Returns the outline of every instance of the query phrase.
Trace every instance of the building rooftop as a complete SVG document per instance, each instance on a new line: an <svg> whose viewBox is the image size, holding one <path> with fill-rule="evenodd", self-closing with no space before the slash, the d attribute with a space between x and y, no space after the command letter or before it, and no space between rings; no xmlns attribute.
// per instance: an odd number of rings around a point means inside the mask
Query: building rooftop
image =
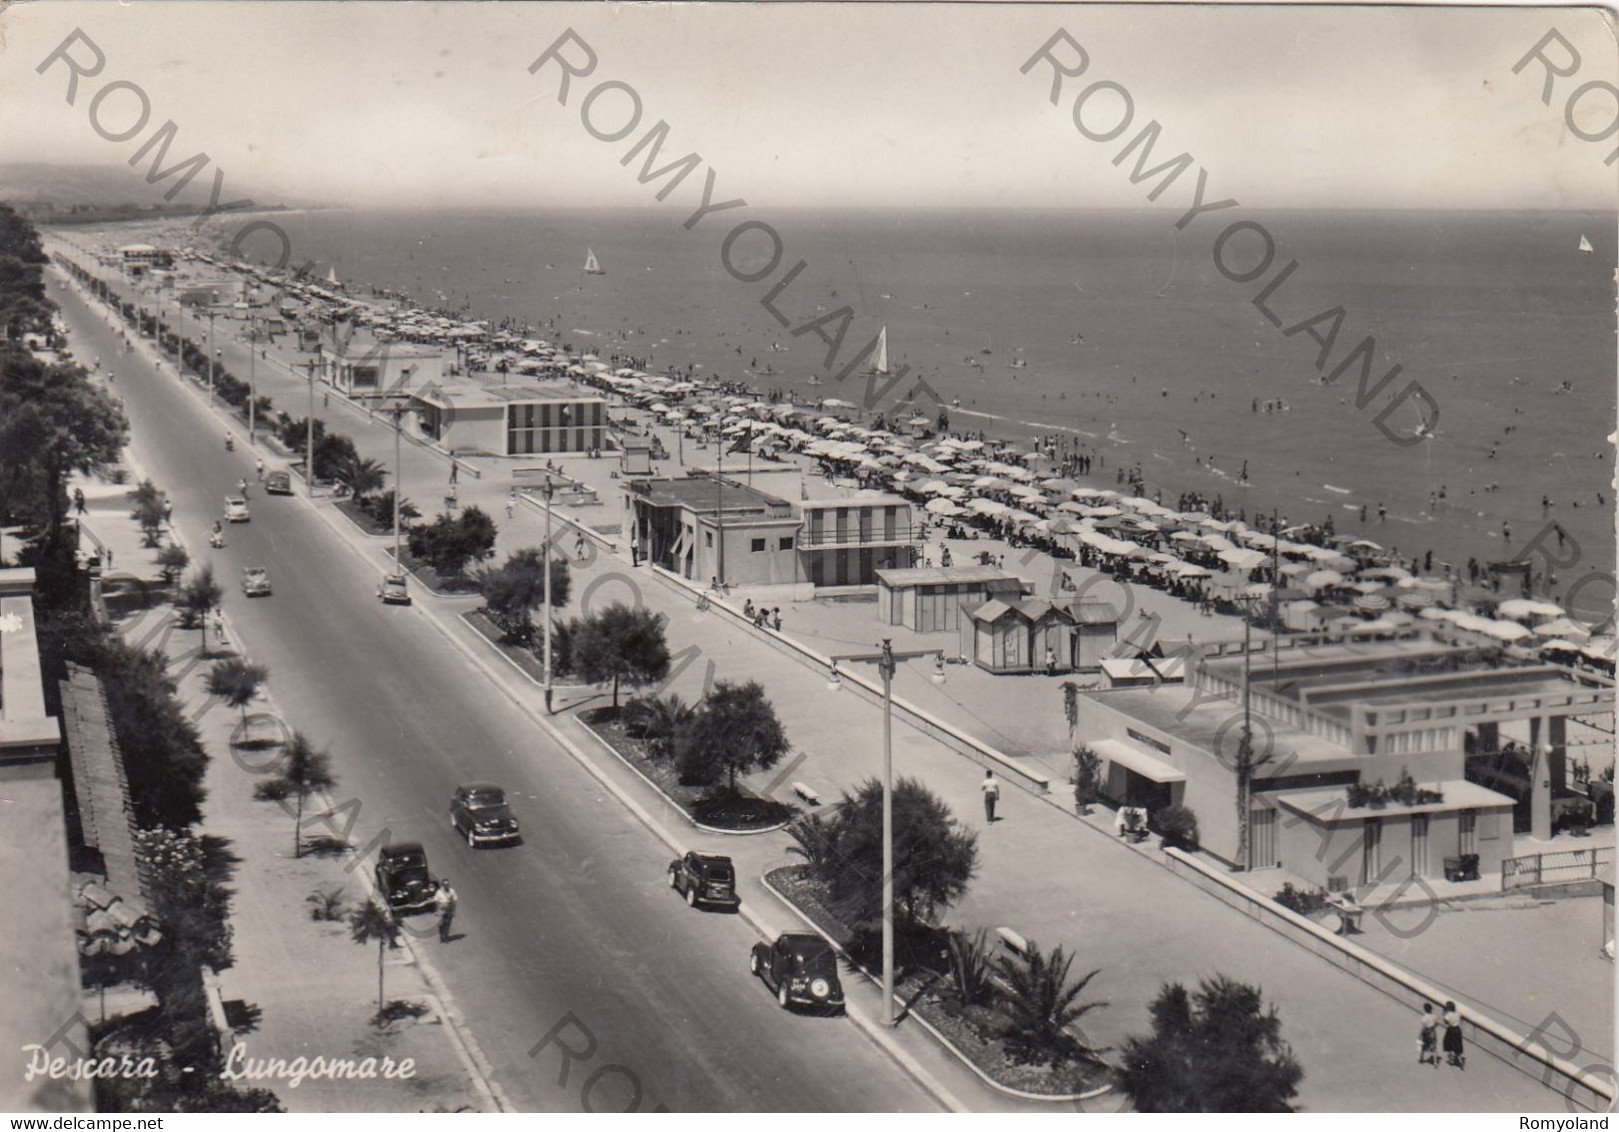
<svg viewBox="0 0 1619 1132"><path fill-rule="evenodd" d="M630 491L658 507L682 506L701 514L713 514L717 510L732 511L755 511L769 513L784 509L791 514L791 503L751 487L723 479L718 488L713 477L688 477L680 479L640 479L629 482Z"/></svg>
<svg viewBox="0 0 1619 1132"><path fill-rule="evenodd" d="M1165 685L1146 688L1110 690L1090 693L1095 702L1111 707L1168 736L1172 746L1178 741L1204 751L1234 755L1241 732L1242 717L1240 703L1197 694L1186 685ZM1255 772L1261 778L1294 762L1345 760L1357 757L1347 747L1279 720L1253 712L1263 723L1254 727L1255 742L1260 754L1265 753L1267 735L1276 760Z"/></svg>
<svg viewBox="0 0 1619 1132"><path fill-rule="evenodd" d="M90 1054L86 1021L81 1012L81 978L75 942L76 915L72 899L62 787L55 778L0 780L0 858L7 866L0 870L0 953L9 957L1 972L0 1047L14 1052L35 1044L47 1047L47 1054L72 1059ZM20 1071L0 1073L0 1109L12 1112L94 1112L90 1081L38 1077L26 1084Z"/></svg>
<svg viewBox="0 0 1619 1132"><path fill-rule="evenodd" d="M54 751L61 738L57 720L47 714L31 595L34 573L30 568L0 570L0 601L0 765L13 759L29 762L54 759Z"/></svg>
<svg viewBox="0 0 1619 1132"><path fill-rule="evenodd" d="M844 495L809 499L800 502L803 509L815 509L896 505L910 507L909 501L895 494L865 489Z"/></svg>
<svg viewBox="0 0 1619 1132"><path fill-rule="evenodd" d="M981 565L964 565L947 567L923 567L899 569L880 569L876 571L877 578L883 583L896 588L911 586L944 584L967 585L977 585L989 582L1002 582L1013 583L1021 587L1023 579L998 567Z"/></svg>
<svg viewBox="0 0 1619 1132"><path fill-rule="evenodd" d="M410 392L412 396L444 408L453 405L467 406L478 404L514 404L560 402L574 404L605 401L598 395L565 381L517 381L501 384L485 384L470 380L447 380L439 379ZM396 358L404 355L390 354Z"/></svg>

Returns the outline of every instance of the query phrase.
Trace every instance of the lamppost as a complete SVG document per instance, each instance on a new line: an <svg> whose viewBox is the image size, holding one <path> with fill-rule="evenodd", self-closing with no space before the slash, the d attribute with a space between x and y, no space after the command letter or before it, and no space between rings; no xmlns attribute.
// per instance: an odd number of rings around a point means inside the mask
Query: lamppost
<svg viewBox="0 0 1619 1132"><path fill-rule="evenodd" d="M315 386L313 364L309 368L308 391L308 406L306 418L306 492L308 498L313 499L314 493L314 483L313 464L315 444L315 423L314 396Z"/></svg>
<svg viewBox="0 0 1619 1132"><path fill-rule="evenodd" d="M1250 803L1252 777L1258 768L1271 761L1270 753L1256 759L1254 751L1251 712L1251 626L1253 605L1259 598L1251 597L1242 602L1244 610L1243 665L1241 700L1243 721L1235 765L1237 788L1238 843L1236 855L1238 872L1251 870Z"/></svg>
<svg viewBox="0 0 1619 1132"><path fill-rule="evenodd" d="M945 679L943 650L931 649L895 652L889 639L883 639L879 652L833 656L828 688L836 693L841 687L842 681L838 666L841 662L876 663L883 680L882 867L882 935L883 1025L891 1027L895 1024L894 1008L895 984L893 912L894 902L892 728L892 682L898 662L930 656L935 659L934 682L942 684Z"/></svg>
<svg viewBox="0 0 1619 1132"><path fill-rule="evenodd" d="M395 440L394 445L394 485L392 514L393 522L393 553L396 573L402 573L400 533L401 529L401 488L402 466L401 460L402 408L395 406L394 415ZM313 449L309 454L309 473L311 480L314 474L313 461Z"/></svg>
<svg viewBox="0 0 1619 1132"><path fill-rule="evenodd" d="M545 618L543 648L543 681L545 709L548 715L552 713L553 692L552 643L553 622L551 569L552 565L552 501L555 487L549 473L544 481L545 517L543 600L545 608Z"/></svg>
<svg viewBox="0 0 1619 1132"><path fill-rule="evenodd" d="M248 401L249 440L251 446L256 444L255 428L256 410L256 357L253 352L255 341L255 329L253 316L249 312L247 340L249 348L250 374L250 393Z"/></svg>
<svg viewBox="0 0 1619 1132"><path fill-rule="evenodd" d="M208 311L208 333L207 340L208 362L208 388L210 409L213 403L214 389L216 352L213 343L213 334L215 315L215 310L211 304Z"/></svg>

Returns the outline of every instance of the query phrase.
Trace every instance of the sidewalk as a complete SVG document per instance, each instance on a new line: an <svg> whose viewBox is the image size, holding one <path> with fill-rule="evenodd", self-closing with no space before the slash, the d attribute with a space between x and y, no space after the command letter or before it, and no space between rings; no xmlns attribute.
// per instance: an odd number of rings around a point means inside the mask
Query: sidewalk
<svg viewBox="0 0 1619 1132"><path fill-rule="evenodd" d="M346 924L312 921L304 898L318 886L341 886L350 907L369 895L364 875L344 872L344 857L309 855L292 860L293 817L274 803L254 801L252 792L274 751L231 748L241 716L205 693L207 674L216 660L243 652L227 625L229 644L221 645L210 626L208 658L200 657L198 631L177 629L173 608L161 605L126 620L119 627L129 640L165 651L183 711L196 722L209 759L199 837L215 839L234 862L229 916L234 962L216 980L236 1037L252 1058L413 1058L415 1075L407 1080L305 1080L295 1089L282 1080L255 1082L273 1090L290 1112L493 1110L497 1107L471 1066L460 1038L444 1020L448 1010L433 989L430 967L419 961L409 943L387 957L386 998L422 1004L423 1015L379 1029L369 1023L377 1008L377 946L352 944ZM112 575L160 585L156 548L144 548L127 498L140 478L139 468L132 468L129 483L118 485L80 479L87 500L87 540L113 552ZM277 713L272 700L261 694L248 713ZM430 931L430 916L408 925L417 932ZM318 813L321 802L312 799L305 808Z"/></svg>

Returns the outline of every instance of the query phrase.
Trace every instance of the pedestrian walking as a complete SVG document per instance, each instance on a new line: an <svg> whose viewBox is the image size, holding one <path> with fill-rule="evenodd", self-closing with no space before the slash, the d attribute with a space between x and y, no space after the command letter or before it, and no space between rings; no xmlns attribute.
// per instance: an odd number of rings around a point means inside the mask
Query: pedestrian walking
<svg viewBox="0 0 1619 1132"><path fill-rule="evenodd" d="M586 540L582 531L576 535L575 550L576 558L580 561L585 560Z"/></svg>
<svg viewBox="0 0 1619 1132"><path fill-rule="evenodd" d="M165 497L163 505L163 512L165 523L171 520L173 508L171 500Z"/></svg>
<svg viewBox="0 0 1619 1132"><path fill-rule="evenodd" d="M1429 1064L1437 1068L1438 1064L1438 1030L1440 1022L1431 1003L1425 1004L1419 1034L1419 1064Z"/></svg>
<svg viewBox="0 0 1619 1132"><path fill-rule="evenodd" d="M1045 661L1046 671L1049 676L1055 674L1057 662L1056 652L1049 644L1045 651Z"/></svg>
<svg viewBox="0 0 1619 1132"><path fill-rule="evenodd" d="M1444 1027L1443 1046L1448 1064L1465 1070L1465 1056L1460 1014L1454 1001L1446 1001L1442 1018Z"/></svg>
<svg viewBox="0 0 1619 1132"><path fill-rule="evenodd" d="M516 500L514 491L508 498L505 504L505 512L506 516L509 521L513 519L515 515Z"/></svg>
<svg viewBox="0 0 1619 1132"><path fill-rule="evenodd" d="M987 823L993 823L996 819L994 814L1000 791L1000 785L992 770L986 769L985 777L981 785L984 801L985 814Z"/></svg>
<svg viewBox="0 0 1619 1132"><path fill-rule="evenodd" d="M265 472L265 465L263 460L260 458L256 460L256 477L259 481L263 480Z"/></svg>
<svg viewBox="0 0 1619 1132"><path fill-rule="evenodd" d="M438 889L434 897L434 904L439 916L439 937L441 943L448 943L451 938L452 926L458 900L457 896L448 879L444 878L440 882Z"/></svg>
<svg viewBox="0 0 1619 1132"><path fill-rule="evenodd" d="M772 612L772 628L777 632L781 632L782 622L781 611L779 607L775 607Z"/></svg>
<svg viewBox="0 0 1619 1132"><path fill-rule="evenodd" d="M86 500L82 488L74 488L73 497L75 508L78 515L84 515L86 512Z"/></svg>

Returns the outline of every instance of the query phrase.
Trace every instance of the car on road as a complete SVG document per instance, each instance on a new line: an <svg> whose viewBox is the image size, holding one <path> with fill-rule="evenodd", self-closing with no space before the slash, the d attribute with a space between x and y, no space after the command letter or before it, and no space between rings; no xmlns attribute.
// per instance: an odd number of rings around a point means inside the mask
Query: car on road
<svg viewBox="0 0 1619 1132"><path fill-rule="evenodd" d="M473 848L490 843L513 843L521 840L520 825L509 807L503 788L485 781L460 785L451 797L450 816L452 828L466 839L468 846Z"/></svg>
<svg viewBox="0 0 1619 1132"><path fill-rule="evenodd" d="M429 874L425 850L418 842L402 842L385 845L380 849L375 867L375 877L378 890L391 910L400 914L410 914L428 911L433 908L437 885Z"/></svg>
<svg viewBox="0 0 1619 1132"><path fill-rule="evenodd" d="M412 601L407 585L405 575L397 573L392 573L384 576L378 586L378 597L385 604L400 604L409 605Z"/></svg>
<svg viewBox="0 0 1619 1132"><path fill-rule="evenodd" d="M243 592L247 597L264 596L271 596L272 588L267 569L263 567L245 567L242 573L242 586Z"/></svg>
<svg viewBox="0 0 1619 1132"><path fill-rule="evenodd" d="M741 904L736 889L735 871L731 859L727 856L691 851L671 862L668 871L670 888L683 895L689 907L702 904L735 908Z"/></svg>
<svg viewBox="0 0 1619 1132"><path fill-rule="evenodd" d="M774 992L782 1009L803 1005L829 1010L841 1009L845 1002L838 974L836 953L828 942L819 935L806 932L788 932L781 935L772 943L759 942L753 945L750 957L750 970Z"/></svg>
<svg viewBox="0 0 1619 1132"><path fill-rule="evenodd" d="M223 516L225 521L233 523L250 521L250 513L246 500L241 497L226 497Z"/></svg>
<svg viewBox="0 0 1619 1132"><path fill-rule="evenodd" d="M292 486L290 474L284 471L276 471L268 474L265 480L265 492L269 495L285 495L289 496L294 494Z"/></svg>

